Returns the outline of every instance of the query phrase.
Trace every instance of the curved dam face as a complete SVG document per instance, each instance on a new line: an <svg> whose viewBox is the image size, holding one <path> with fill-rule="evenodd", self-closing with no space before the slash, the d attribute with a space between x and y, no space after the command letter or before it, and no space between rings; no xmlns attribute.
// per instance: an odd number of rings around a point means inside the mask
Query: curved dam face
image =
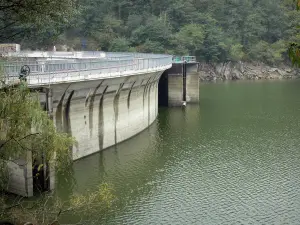
<svg viewBox="0 0 300 225"><path fill-rule="evenodd" d="M158 112L158 82L163 71L137 75L90 81L86 81L71 83L66 83L51 85L53 105L53 120L58 130L66 132L75 137L77 142L72 148L73 160L75 160L94 153L121 142L137 134L149 126L156 119Z"/></svg>

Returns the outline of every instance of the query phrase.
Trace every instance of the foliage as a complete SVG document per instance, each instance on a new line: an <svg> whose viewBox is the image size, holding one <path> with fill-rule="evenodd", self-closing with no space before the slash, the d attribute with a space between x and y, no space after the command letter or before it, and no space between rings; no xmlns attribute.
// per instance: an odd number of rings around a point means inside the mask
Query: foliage
<svg viewBox="0 0 300 225"><path fill-rule="evenodd" d="M27 151L31 151L34 159L41 159L42 157L47 161L52 160L57 171L64 171L66 167L68 167L72 161L70 156L69 147L75 143L74 139L66 134L57 132L53 123L46 112L41 107L40 102L38 97L38 93L32 93L23 82L14 86L6 86L2 80L0 92L0 175L1 173L0 182L1 193L6 188L8 179L6 171L6 165L5 161L10 161L16 163L15 160L25 158ZM5 213L5 208L3 208L1 214ZM0 198L3 202L2 196ZM19 203L23 203L21 200Z"/></svg>
<svg viewBox="0 0 300 225"><path fill-rule="evenodd" d="M296 37L299 32L300 15L296 12L300 5L299 0L266 0L262 1L252 0L203 0L199 1L187 0L153 0L149 1L141 0L130 1L126 0L67 0L61 1L55 0L43 8L44 15L42 20L39 6L47 0L41 0L39 4L27 12L36 10L38 14L29 19L27 15L18 22L18 26L10 26L8 34L12 34L22 30L29 35L7 38L12 42L20 42L24 48L45 48L50 45L67 45L68 49L80 50L131 51L183 54L197 54L198 59L209 62L233 60L261 60L266 54L267 58L263 61L272 64L287 61L287 53L273 43L289 44L293 43L289 51L290 58L294 56L293 62L297 64L297 55L299 41ZM258 47L263 46L267 53L260 52ZM30 5L24 4L22 13ZM81 46L84 39L87 43L86 47ZM34 0L23 0L28 3ZM8 4L9 0L4 0Z"/></svg>
<svg viewBox="0 0 300 225"><path fill-rule="evenodd" d="M117 52L115 51L125 52L129 51L130 47L129 45L130 45L129 41L125 38L115 38L112 42L110 47L110 51Z"/></svg>
<svg viewBox="0 0 300 225"><path fill-rule="evenodd" d="M48 161L56 157L57 170L63 170L65 166L67 166L71 159L69 156L69 147L74 144L74 139L66 134L57 132L52 120L48 116L47 112L42 109L40 103L38 96L38 93L33 93L27 88L26 83L23 82L15 87L7 86L0 90L0 159L16 159L23 156L28 151L32 151L33 158L41 157L42 154Z"/></svg>
<svg viewBox="0 0 300 225"><path fill-rule="evenodd" d="M98 43L90 47L104 50L119 51L133 49L146 52L167 52L177 54L197 54L198 58L207 62L216 61L239 60L256 60L263 59L263 53L257 48L261 45L267 50L265 62L273 64L286 60L285 52L274 43L280 43L284 45L291 42L298 43L290 40L296 35L300 18L295 12L296 8L292 1L270 0L261 1L251 0L238 0L234 1L218 0L205 1L177 0L150 1L138 0L133 3L127 0L117 0L113 1L103 0L80 0L81 13L76 16L73 21L74 26L65 31L65 37L59 42L65 44L76 37L80 39L86 39L90 43ZM259 52L259 58L254 52ZM28 42L24 41L25 47ZM75 50L79 45L75 45ZM294 50L297 45L293 45Z"/></svg>
<svg viewBox="0 0 300 225"><path fill-rule="evenodd" d="M46 42L52 39L65 28L66 28L74 15L78 12L76 0L38 0L40 1L32 0L1 0L0 13L0 31L1 29L0 41L5 42L13 40L19 40L29 37L34 38L38 37L36 40Z"/></svg>
<svg viewBox="0 0 300 225"><path fill-rule="evenodd" d="M292 43L289 48L288 51L288 53L293 65L297 65L295 66L300 67L300 45L296 43Z"/></svg>
<svg viewBox="0 0 300 225"><path fill-rule="evenodd" d="M243 47L242 45L238 43L239 44L234 44L230 46L229 52L230 58L233 61L239 61L244 59L245 55L245 53L243 51Z"/></svg>
<svg viewBox="0 0 300 225"><path fill-rule="evenodd" d="M297 34L293 41L290 45L288 51L289 58L291 59L293 65L300 67L300 49L299 34ZM297 10L300 10L300 0L294 0L296 3ZM299 31L299 24L300 23L296 24L296 27Z"/></svg>
<svg viewBox="0 0 300 225"><path fill-rule="evenodd" d="M255 45L253 47L250 51L249 54L251 58L252 59L270 64L275 64L280 62L281 60L282 62L282 53L286 51L287 47L284 42L280 41L270 44L269 43L264 41L260 41Z"/></svg>
<svg viewBox="0 0 300 225"><path fill-rule="evenodd" d="M147 39L144 44L141 45L136 48L141 52L150 53L162 53L164 52L164 48L161 44L161 43L156 41L152 41L148 39Z"/></svg>
<svg viewBox="0 0 300 225"><path fill-rule="evenodd" d="M194 24L189 24L184 26L183 26L178 33L177 32L176 39L177 43L180 43L183 47L184 48L188 50L191 55L193 55L194 52L200 49L203 43L204 39L204 29L202 25Z"/></svg>
<svg viewBox="0 0 300 225"><path fill-rule="evenodd" d="M0 198L0 213L0 218L6 218L17 224L28 222L41 225L55 225L59 224L63 216L68 216L68 218L74 218L74 224L77 224L79 220L81 224L91 224L96 216L104 212L110 208L115 197L112 190L108 184L101 184L97 189L91 191L87 190L85 194L75 194L71 195L69 200L63 201L59 197L52 193L48 193L44 194L37 199L23 199L19 197L12 203L7 203L4 198Z"/></svg>
<svg viewBox="0 0 300 225"><path fill-rule="evenodd" d="M222 58L222 50L226 49L225 43L226 39L224 39L224 34L223 30L219 27L217 25L217 21L209 16L205 15L205 19L202 18L203 17L201 14L201 19L202 23L205 24L204 27L205 35L204 40L202 45L199 49L198 54L200 59L207 62L214 61L218 61L225 60L225 58Z"/></svg>

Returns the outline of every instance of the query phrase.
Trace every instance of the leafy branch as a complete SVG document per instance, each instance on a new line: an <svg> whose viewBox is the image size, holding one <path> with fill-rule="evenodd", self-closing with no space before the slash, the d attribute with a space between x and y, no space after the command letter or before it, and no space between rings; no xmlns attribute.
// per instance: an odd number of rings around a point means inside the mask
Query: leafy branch
<svg viewBox="0 0 300 225"><path fill-rule="evenodd" d="M41 133L31 133L33 134L29 134L17 140L13 137L11 137L11 138L7 140L3 143L0 145L0 151L2 147L3 148L5 144L6 144L10 141L12 140L16 141L19 146L20 144L20 147L24 148L26 147L24 147L19 143L20 141L25 139L31 136L35 135L39 135Z"/></svg>
<svg viewBox="0 0 300 225"><path fill-rule="evenodd" d="M290 58L293 65L299 67L300 67L300 44L294 42L290 44L288 51L289 58ZM300 0L294 0L295 4L296 2L296 7L299 12L300 8Z"/></svg>

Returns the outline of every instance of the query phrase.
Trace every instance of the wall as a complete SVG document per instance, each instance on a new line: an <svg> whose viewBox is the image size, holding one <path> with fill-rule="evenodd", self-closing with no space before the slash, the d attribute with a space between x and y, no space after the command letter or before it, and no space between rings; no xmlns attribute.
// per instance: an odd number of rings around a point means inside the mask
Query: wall
<svg viewBox="0 0 300 225"><path fill-rule="evenodd" d="M168 102L167 106L182 106L183 102L183 96L185 87L186 89L186 102L191 103L199 103L199 80L198 63L190 63L186 64L186 86L184 87L183 76L183 63L173 63L172 68L168 69L163 75L161 79L162 79L163 83L159 87L163 90L159 90L160 96L160 102L164 103L165 97L165 90L167 87L167 96ZM166 106L165 104L161 104L162 106Z"/></svg>
<svg viewBox="0 0 300 225"><path fill-rule="evenodd" d="M158 83L162 72L152 72L154 73L143 74L109 79L72 83L65 83L48 86L51 90L53 112L52 116L55 124L58 130L68 133L76 138L77 142L72 148L72 152L73 160L79 159L121 142L139 133L153 123L157 116L158 112ZM28 152L27 156L22 159L11 162L7 162L7 168L9 179L7 190L12 193L27 197L33 196L32 161L31 153ZM49 189L52 190L55 185L55 171L51 162L49 162ZM45 108L46 96L45 91L40 93L41 103Z"/></svg>
<svg viewBox="0 0 300 225"><path fill-rule="evenodd" d="M153 73L99 80L73 83L56 84L51 86L53 93L53 118L58 130L66 132L75 137L78 143L72 149L73 160L75 160L94 153L123 141L137 134L149 126L156 118L158 111L158 83L162 72L153 72Z"/></svg>
<svg viewBox="0 0 300 225"><path fill-rule="evenodd" d="M168 99L168 106L181 106L183 101L182 102L183 96L183 82L182 75L177 75L173 74L175 75L169 75L168 80L168 85L169 89L168 94L169 98Z"/></svg>
<svg viewBox="0 0 300 225"><path fill-rule="evenodd" d="M22 159L10 161L7 161L6 165L7 165L6 169L8 177L8 183L7 190L12 193L22 196L27 197L33 196L33 188L32 167L32 155L30 151L28 151L26 156Z"/></svg>
<svg viewBox="0 0 300 225"><path fill-rule="evenodd" d="M168 106L180 106L182 105L183 93L183 85L182 72L183 74L182 64L173 63L172 68L171 67L168 71L167 69L168 75Z"/></svg>
<svg viewBox="0 0 300 225"><path fill-rule="evenodd" d="M192 63L187 65L187 69L186 84L186 101L190 103L199 103L199 79L198 64L196 63Z"/></svg>

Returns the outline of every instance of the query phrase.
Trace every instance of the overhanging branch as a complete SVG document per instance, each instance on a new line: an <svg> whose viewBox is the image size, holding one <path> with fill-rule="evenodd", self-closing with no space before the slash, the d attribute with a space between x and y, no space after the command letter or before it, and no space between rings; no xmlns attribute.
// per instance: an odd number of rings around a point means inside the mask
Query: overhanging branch
<svg viewBox="0 0 300 225"><path fill-rule="evenodd" d="M38 135L41 133L32 133L34 134L30 134L23 137L17 140L13 137L7 140L3 143L0 145L0 151L2 147L3 148L9 141L14 140L15 141L20 145L19 141L20 141L27 138L31 136ZM22 145L21 147L23 147Z"/></svg>

